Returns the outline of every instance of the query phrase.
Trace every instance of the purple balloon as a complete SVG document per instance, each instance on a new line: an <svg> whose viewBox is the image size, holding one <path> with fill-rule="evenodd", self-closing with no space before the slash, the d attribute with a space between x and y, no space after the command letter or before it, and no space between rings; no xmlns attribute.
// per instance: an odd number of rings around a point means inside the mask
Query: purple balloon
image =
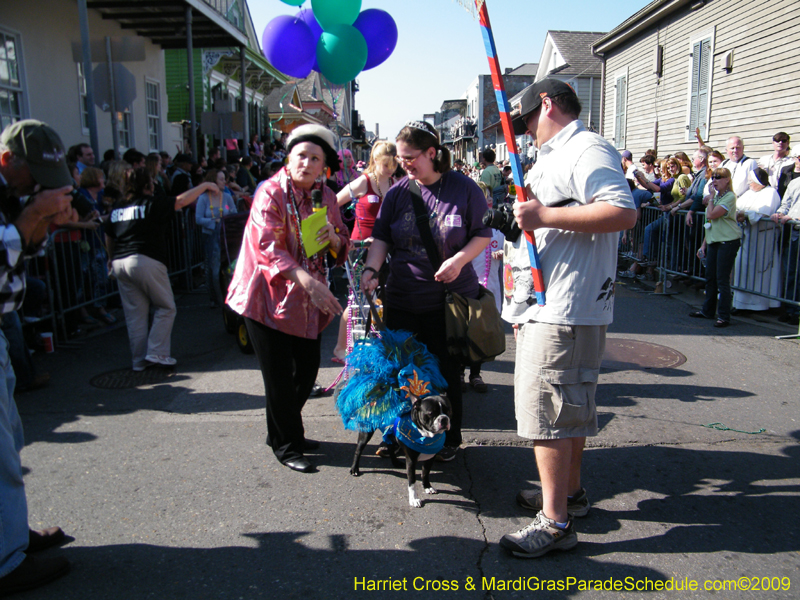
<svg viewBox="0 0 800 600"><path fill-rule="evenodd" d="M278 70L292 77L305 78L310 72L315 61L316 43L312 32L308 25L303 20L291 15L280 15L268 23L262 35L262 44L263 52L268 61Z"/></svg>
<svg viewBox="0 0 800 600"><path fill-rule="evenodd" d="M381 64L391 55L396 46L398 33L395 22L389 13L380 9L372 8L361 12L353 25L364 37L367 43L368 51L368 56L366 64L363 70L368 70Z"/></svg>
<svg viewBox="0 0 800 600"><path fill-rule="evenodd" d="M312 33L315 46L318 42L323 31L321 26L316 19L313 13L312 9L303 9L297 13L297 17L303 20L309 27ZM314 61L311 69L320 73L320 69L316 58L316 52L314 56Z"/></svg>

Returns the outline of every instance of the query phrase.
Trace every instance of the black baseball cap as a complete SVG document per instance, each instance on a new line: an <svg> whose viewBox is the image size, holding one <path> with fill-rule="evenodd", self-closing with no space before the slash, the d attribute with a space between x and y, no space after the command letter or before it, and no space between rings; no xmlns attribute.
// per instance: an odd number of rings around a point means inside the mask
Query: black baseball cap
<svg viewBox="0 0 800 600"><path fill-rule="evenodd" d="M46 188L54 189L73 185L73 180L66 163L66 152L63 144L57 133L49 126L43 122L31 119L18 121L6 127L0 136L0 143L11 151L14 155L24 159L35 182Z"/></svg>
<svg viewBox="0 0 800 600"><path fill-rule="evenodd" d="M519 108L512 111L512 124L515 135L522 135L526 133L527 129L525 122L528 116L540 106L544 97L553 97L565 94L571 94L576 95L576 93L570 85L560 80L552 78L545 78L531 85L523 92Z"/></svg>

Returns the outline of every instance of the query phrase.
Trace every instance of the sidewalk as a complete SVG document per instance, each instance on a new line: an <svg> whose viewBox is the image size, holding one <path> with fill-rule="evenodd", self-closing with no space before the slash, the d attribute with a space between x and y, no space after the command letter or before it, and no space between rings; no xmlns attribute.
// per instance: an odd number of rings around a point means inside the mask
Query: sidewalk
<svg viewBox="0 0 800 600"><path fill-rule="evenodd" d="M79 348L64 348L36 360L54 377L50 387L19 397L28 444L23 453L31 526L61 525L76 540L58 551L74 562L72 574L21 598L215 598L355 598L396 582L401 591L378 591L381 596L435 598L602 598L610 592L579 590L581 580L644 586L647 581L698 580L698 592L636 592L633 598L752 598L752 592L734 591L715 596L701 589L705 580L736 580L742 577L787 577L800 586L800 524L794 515L798 500L800 346L794 341L777 341L764 325L735 319L735 326L721 331L689 317L682 299L635 292L620 284L610 338L660 344L687 356L678 368L604 370L597 394L601 429L585 453L583 478L593 507L588 517L576 522L580 543L573 551L526 561L512 558L498 547L499 538L532 520L513 502L517 490L537 483L531 443L516 437L513 409L513 337L505 354L482 370L491 392L465 394L465 444L453 463L436 463L431 480L439 492L418 509L409 508L404 473L374 455L377 439L366 450L358 479L349 475L356 435L343 429L330 396L310 400L305 411L307 434L322 441L321 453L311 457L319 472L301 475L280 465L265 447L263 384L254 356L241 354L204 294L181 295L173 342L178 368L151 384L131 389L100 389L89 384L96 376L130 367L124 327L89 339ZM329 384L339 368L329 360L334 345L335 326L324 332L320 382ZM570 589L539 595L542 580L556 580ZM740 431L767 430L757 435L704 427L715 422ZM762 598L794 598L792 591L768 591Z"/></svg>

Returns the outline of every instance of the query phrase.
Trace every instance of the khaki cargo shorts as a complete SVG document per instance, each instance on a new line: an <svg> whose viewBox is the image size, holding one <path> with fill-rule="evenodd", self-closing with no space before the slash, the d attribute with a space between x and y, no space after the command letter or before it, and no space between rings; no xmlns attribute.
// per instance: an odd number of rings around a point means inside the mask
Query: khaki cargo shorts
<svg viewBox="0 0 800 600"><path fill-rule="evenodd" d="M530 322L520 325L517 339L515 377L515 409L519 436L530 439L557 439L597 435L597 419L595 397L600 365L604 351L607 326L572 326Z"/></svg>

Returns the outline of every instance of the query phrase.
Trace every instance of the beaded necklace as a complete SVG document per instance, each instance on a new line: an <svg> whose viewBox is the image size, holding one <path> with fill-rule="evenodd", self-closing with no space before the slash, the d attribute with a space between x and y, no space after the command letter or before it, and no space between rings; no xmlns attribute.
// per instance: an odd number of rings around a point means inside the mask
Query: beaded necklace
<svg viewBox="0 0 800 600"><path fill-rule="evenodd" d="M435 195L431 192L432 195L434 195L435 201L430 216L431 221L434 221L437 215L437 211L440 200L441 191L442 185L442 181L445 175L443 175L438 179L438 184L437 191Z"/></svg>
<svg viewBox="0 0 800 600"><path fill-rule="evenodd" d="M375 187L376 194L379 198L382 203L384 195L380 187L380 183L378 177L375 173L371 173L366 176L370 177L371 176L374 180L375 184L374 189ZM389 176L389 188L394 184L394 178Z"/></svg>
<svg viewBox="0 0 800 600"><path fill-rule="evenodd" d="M491 242L485 249L485 266L484 277L481 285L488 288L488 283L491 267L491 260L492 246Z"/></svg>
<svg viewBox="0 0 800 600"><path fill-rule="evenodd" d="M212 195L208 194L210 211L211 213L211 218L214 219L214 208ZM222 205L224 201L224 190L220 194L219 218L223 217L222 216L222 209L223 211Z"/></svg>
<svg viewBox="0 0 800 600"><path fill-rule="evenodd" d="M301 224L301 219L299 213L299 207L294 192L293 186L290 177L287 181L287 189L290 200L291 213L293 217L296 240L303 268L310 273L314 271L322 273L324 268L322 261L322 251L318 252L309 260L306 256L304 248Z"/></svg>

